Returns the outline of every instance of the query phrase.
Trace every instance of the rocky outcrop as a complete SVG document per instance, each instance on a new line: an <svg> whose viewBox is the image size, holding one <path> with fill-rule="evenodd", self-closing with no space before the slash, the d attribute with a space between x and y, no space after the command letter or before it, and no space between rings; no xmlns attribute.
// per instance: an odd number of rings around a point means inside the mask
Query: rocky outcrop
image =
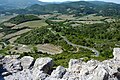
<svg viewBox="0 0 120 80"><path fill-rule="evenodd" d="M28 69L33 65L34 59L33 57L28 56L24 56L24 57L20 59L22 67L24 68L22 69Z"/></svg>
<svg viewBox="0 0 120 80"><path fill-rule="evenodd" d="M56 69L52 70L53 68L53 60L50 58L46 57L42 58L37 58L39 59L33 60L35 59L29 56L25 56L20 59L18 55L6 56L5 57L1 56L0 59L1 63L0 68L0 80L120 80L120 61L119 56L120 50L119 48L115 48L113 53L114 57L113 59L102 61L104 62L100 62L96 60L91 60L87 62L84 62L83 59L71 59L69 62L69 67L67 68L61 67L63 66L58 66Z"/></svg>
<svg viewBox="0 0 120 80"><path fill-rule="evenodd" d="M114 58L115 59L120 60L120 48L114 48L113 52Z"/></svg>
<svg viewBox="0 0 120 80"><path fill-rule="evenodd" d="M61 79L65 73L66 71L66 69L64 67L60 66L59 66L55 69L57 70L54 70L51 74L49 78L54 78Z"/></svg>
<svg viewBox="0 0 120 80"><path fill-rule="evenodd" d="M45 57L47 58L38 58L35 62L34 66L33 67L34 69L38 68L37 69L46 73L50 73L48 72L52 69L53 65L53 60L51 58Z"/></svg>

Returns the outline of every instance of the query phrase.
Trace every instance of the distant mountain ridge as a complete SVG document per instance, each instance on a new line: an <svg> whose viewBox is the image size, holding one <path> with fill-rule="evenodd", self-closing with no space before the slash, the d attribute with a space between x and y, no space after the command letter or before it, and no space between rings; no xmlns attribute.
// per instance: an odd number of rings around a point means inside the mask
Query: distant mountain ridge
<svg viewBox="0 0 120 80"><path fill-rule="evenodd" d="M97 13L99 15L107 16L120 15L120 4L112 3L108 2L96 1L78 1L76 2L70 2L58 4L51 4L40 6L42 5L33 5L27 8L26 9L26 10L31 11L38 12L38 13L40 12L45 13L60 12L58 13L69 14L82 15L86 14L84 15L89 14L95 14Z"/></svg>
<svg viewBox="0 0 120 80"><path fill-rule="evenodd" d="M71 2L55 3L48 3L40 2L36 0L27 0L23 1L23 3L26 3L24 4L23 5L21 0L17 0L17 1L16 0L13 4L16 4L16 5L14 5L14 7L17 6L18 6L19 7L17 8L21 8L23 9L16 9L7 11L7 12L21 14L46 14L50 13L50 14L55 12L65 14L74 14L75 16L79 16L91 14L96 14L105 16L109 16L120 15L120 4L112 3L108 2L96 1L79 1ZM1 8L4 10L4 9L2 6ZM17 3L16 2L19 2L18 5L17 4ZM21 5L22 4L22 7L20 7ZM6 11L2 12L3 13ZM13 1L15 0L11 0ZM7 4L6 2L5 4Z"/></svg>
<svg viewBox="0 0 120 80"><path fill-rule="evenodd" d="M4 7L4 9L10 9L23 8L36 4L38 4L43 5L47 3L36 0L0 0L0 7Z"/></svg>

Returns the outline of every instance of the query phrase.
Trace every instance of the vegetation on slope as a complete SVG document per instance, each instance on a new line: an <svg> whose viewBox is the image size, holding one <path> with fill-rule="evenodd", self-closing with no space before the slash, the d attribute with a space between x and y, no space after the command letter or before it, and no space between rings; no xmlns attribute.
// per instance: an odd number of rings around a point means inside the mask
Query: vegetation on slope
<svg viewBox="0 0 120 80"><path fill-rule="evenodd" d="M16 9L8 11L8 12L12 14L12 13L23 14L39 14L37 15L42 14L48 14L57 13L68 14L72 14L76 16L80 16L92 14L96 14L104 16L113 16L120 15L120 9L119 11L120 7L120 4L111 3L103 2L98 2L100 1L96 2L89 2L83 1L79 1L77 2L62 3L60 4L54 4L40 5L36 4L31 6L24 9ZM5 11L1 12L4 13L7 12Z"/></svg>
<svg viewBox="0 0 120 80"><path fill-rule="evenodd" d="M40 20L40 18L34 15L19 15L15 17L14 17L7 21L14 24L19 24L24 22L36 20Z"/></svg>
<svg viewBox="0 0 120 80"><path fill-rule="evenodd" d="M120 26L119 22L108 23L94 24L90 24L88 25L84 24L78 27L74 27L70 26L70 25L69 21L66 25L66 22L53 22L47 21L49 25L49 28L51 28L51 30L56 32L57 33L67 37L68 40L73 43L76 44L85 46L97 49L100 53L100 56L104 58L101 58L102 59L107 59L113 57L112 52L113 48L115 47L119 47L120 41L120 35L119 37L120 31L119 26ZM28 44L32 44L32 43L36 44L41 43L50 43L61 46L65 49L64 47L67 45L69 44L65 43L67 44L64 44L65 42L58 34L56 38L54 35L56 34L51 33L47 28L45 29L44 27L45 31L41 29L37 29L27 33L27 34L22 35L17 41L19 43ZM66 51L68 51L69 50L68 45L66 48ZM44 33L43 33L40 31L44 31ZM49 37L50 35L54 37ZM98 58L100 59L99 56Z"/></svg>

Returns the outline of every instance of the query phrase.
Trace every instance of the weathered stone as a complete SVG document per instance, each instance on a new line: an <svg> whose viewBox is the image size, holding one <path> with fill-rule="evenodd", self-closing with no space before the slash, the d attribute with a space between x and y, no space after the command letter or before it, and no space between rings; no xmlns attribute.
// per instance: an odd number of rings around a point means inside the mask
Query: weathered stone
<svg viewBox="0 0 120 80"><path fill-rule="evenodd" d="M47 57L43 58L39 58L36 60L34 65L30 68L33 63L34 59L32 57L28 56L26 56L20 59L20 60L17 58L12 58L9 56L5 57L2 59L1 59L3 63L2 62L1 67L0 69L2 70L2 68L6 69L6 71L2 71L1 72L0 80L120 80L120 60L118 56L117 56L119 52L119 48L118 50L114 50L114 59L107 60L100 62L96 60L91 60L87 62L82 61L84 60L78 59L71 59L69 63L69 68L65 68L61 66L58 66L52 73L51 72L52 71L53 63L52 59ZM23 71L21 68L21 63L23 67ZM51 73L51 75L49 74Z"/></svg>
<svg viewBox="0 0 120 80"><path fill-rule="evenodd" d="M57 69L53 71L50 77L57 78L62 78L66 71L66 69L64 68L65 67L59 66L56 68Z"/></svg>
<svg viewBox="0 0 120 80"><path fill-rule="evenodd" d="M45 80L46 77L48 77L48 75L42 71L38 70L40 69L35 68L33 71L32 76L33 74L33 80Z"/></svg>
<svg viewBox="0 0 120 80"><path fill-rule="evenodd" d="M80 59L71 59L69 62L69 69L72 70L74 69L76 65L82 64L82 60Z"/></svg>
<svg viewBox="0 0 120 80"><path fill-rule="evenodd" d="M33 80L33 76L29 69L27 69L16 73L14 73L11 75L4 77L5 80Z"/></svg>
<svg viewBox="0 0 120 80"><path fill-rule="evenodd" d="M12 73L17 72L22 70L21 62L19 60L15 59L12 59L8 58L10 59L5 59L4 61L4 65L3 66L7 71Z"/></svg>
<svg viewBox="0 0 120 80"><path fill-rule="evenodd" d="M53 60L50 58L47 57L43 58L39 58L35 61L34 68L36 68L41 71L43 71L45 73L49 73L53 66Z"/></svg>
<svg viewBox="0 0 120 80"><path fill-rule="evenodd" d="M24 57L20 59L21 63L21 65L23 68L24 69L28 69L32 66L34 62L34 58L29 56L24 56Z"/></svg>
<svg viewBox="0 0 120 80"><path fill-rule="evenodd" d="M115 59L120 60L120 48L114 48L113 52L114 58Z"/></svg>
<svg viewBox="0 0 120 80"><path fill-rule="evenodd" d="M108 80L109 74L105 68L103 67L105 66L99 65L93 72L92 76L90 80Z"/></svg>
<svg viewBox="0 0 120 80"><path fill-rule="evenodd" d="M17 59L21 56L19 55L8 55L6 56L5 57L5 58L16 59Z"/></svg>

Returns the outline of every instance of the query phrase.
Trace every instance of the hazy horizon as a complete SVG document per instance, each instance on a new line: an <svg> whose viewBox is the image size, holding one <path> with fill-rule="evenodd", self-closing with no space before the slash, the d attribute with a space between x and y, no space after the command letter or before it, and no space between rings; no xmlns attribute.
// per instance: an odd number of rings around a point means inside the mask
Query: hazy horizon
<svg viewBox="0 0 120 80"><path fill-rule="evenodd" d="M72 1L100 1L109 2L120 3L120 0L40 0L38 1L47 2L59 2Z"/></svg>

